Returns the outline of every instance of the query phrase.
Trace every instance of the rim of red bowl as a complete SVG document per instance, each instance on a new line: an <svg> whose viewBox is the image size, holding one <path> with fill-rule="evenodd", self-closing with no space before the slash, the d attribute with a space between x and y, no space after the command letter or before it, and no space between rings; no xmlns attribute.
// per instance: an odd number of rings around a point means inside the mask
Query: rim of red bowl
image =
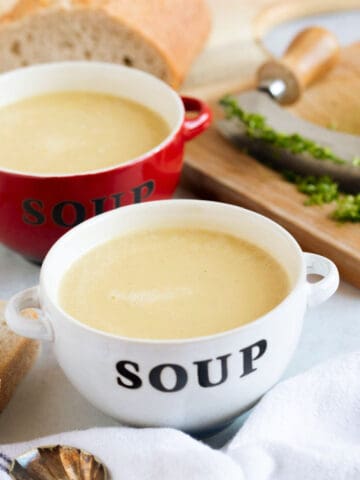
<svg viewBox="0 0 360 480"><path fill-rule="evenodd" d="M67 61L63 62L56 62L40 64L22 68L1 74L0 78L7 76L14 76L20 71L38 69L51 67L68 66L72 64L78 64L93 66L104 66L129 71L139 76L150 78L151 80L159 83L168 90L180 110L180 117L170 132L163 141L150 150L141 155L130 159L124 162L118 163L104 168L72 173L57 173L51 174L41 173L23 172L6 168L0 166L0 173L7 173L13 175L24 177L43 178L54 178L77 177L99 174L112 171L138 163L142 162L160 151L170 144L175 137L180 131L183 125L185 117L185 108L183 103L179 94L163 81L148 73L138 69L110 63L106 62ZM28 96L23 98L31 98L32 94ZM113 94L113 95L121 98L120 95ZM53 92L62 92L60 89ZM17 101L8 104L16 103ZM136 102L141 105L141 102ZM33 95L34 97L40 95Z"/></svg>

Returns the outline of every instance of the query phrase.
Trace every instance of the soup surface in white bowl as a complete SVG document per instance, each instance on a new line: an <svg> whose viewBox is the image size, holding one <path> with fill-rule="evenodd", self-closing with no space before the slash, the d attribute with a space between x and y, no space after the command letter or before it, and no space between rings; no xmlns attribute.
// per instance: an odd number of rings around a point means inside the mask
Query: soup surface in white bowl
<svg viewBox="0 0 360 480"><path fill-rule="evenodd" d="M30 97L0 108L0 129L1 133L0 156L0 167L25 173L44 174L68 174L96 170L113 166L135 158L151 150L161 143L169 135L170 127L159 114L140 104L114 95L92 92L71 91L69 92L59 92Z"/></svg>
<svg viewBox="0 0 360 480"><path fill-rule="evenodd" d="M285 298L290 290L290 281L284 269L269 253L255 245L229 234L202 229L188 228L161 228L152 230L143 230L117 237L92 249L75 261L65 273L60 286L59 301L62 308L75 319L98 330L127 337L147 339L182 339L210 335L232 329L252 321L271 310Z"/></svg>

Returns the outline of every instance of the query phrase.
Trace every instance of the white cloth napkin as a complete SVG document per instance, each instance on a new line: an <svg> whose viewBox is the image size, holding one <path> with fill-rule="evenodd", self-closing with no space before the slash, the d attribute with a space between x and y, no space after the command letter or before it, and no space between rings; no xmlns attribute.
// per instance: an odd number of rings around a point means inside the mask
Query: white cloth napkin
<svg viewBox="0 0 360 480"><path fill-rule="evenodd" d="M9 480L6 469L11 459L34 446L62 443L85 449L97 455L107 466L113 480L313 480L360 480L360 353L353 353L325 363L303 374L281 383L266 395L254 410L244 426L223 451L217 451L176 430L162 429L102 428L61 434L40 439L25 444L4 445L0 447L0 480Z"/></svg>

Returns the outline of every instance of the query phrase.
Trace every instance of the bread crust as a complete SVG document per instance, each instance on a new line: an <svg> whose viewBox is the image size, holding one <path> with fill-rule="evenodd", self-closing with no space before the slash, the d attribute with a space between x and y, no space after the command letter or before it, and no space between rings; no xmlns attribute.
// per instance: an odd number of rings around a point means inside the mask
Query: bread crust
<svg viewBox="0 0 360 480"><path fill-rule="evenodd" d="M194 59L201 50L208 36L211 26L210 13L205 0L69 0L18 0L14 7L0 18L0 26L20 21L25 17L56 9L69 11L82 9L99 11L105 14L113 20L130 28L154 48L163 59L168 68L168 81L172 86L177 87L181 84Z"/></svg>
<svg viewBox="0 0 360 480"><path fill-rule="evenodd" d="M7 405L14 393L18 385L31 368L37 356L39 346L38 342L17 336L1 325L3 322L3 312L5 303L0 300L0 327L2 327L0 333L0 343L3 343L0 356L0 413Z"/></svg>

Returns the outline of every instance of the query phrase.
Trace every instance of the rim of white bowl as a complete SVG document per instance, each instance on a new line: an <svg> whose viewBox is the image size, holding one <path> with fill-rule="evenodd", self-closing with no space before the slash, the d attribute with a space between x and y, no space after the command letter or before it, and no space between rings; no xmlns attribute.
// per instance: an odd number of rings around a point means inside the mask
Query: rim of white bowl
<svg viewBox="0 0 360 480"><path fill-rule="evenodd" d="M288 304L296 294L306 277L306 267L302 257L303 253L298 243L292 235L279 224L265 216L239 206L214 201L190 199L172 199L168 200L161 200L125 206L118 209L112 210L91 218L78 225L62 236L51 248L45 258L40 274L40 289L44 291L48 300L53 308L59 311L69 322L77 325L86 330L104 337L115 339L134 344L161 345L184 345L215 340L243 331L249 330L266 322L270 316L276 314L283 306ZM45 279L48 260L52 255L56 254L57 245L72 235L76 235L78 230L82 230L87 228L87 226L102 220L106 217L110 218L115 215L120 213L122 209L140 209L144 206L163 204L172 205L180 202L190 204L199 204L207 206L218 205L228 209L239 210L247 215L251 216L259 221L264 222L281 232L293 247L297 254L301 265L296 280L287 296L277 305L270 311L246 324L232 329L210 335L192 337L181 339L159 339L133 338L110 333L94 328L83 323L71 316L63 310L61 306L51 298L52 296L48 294Z"/></svg>

